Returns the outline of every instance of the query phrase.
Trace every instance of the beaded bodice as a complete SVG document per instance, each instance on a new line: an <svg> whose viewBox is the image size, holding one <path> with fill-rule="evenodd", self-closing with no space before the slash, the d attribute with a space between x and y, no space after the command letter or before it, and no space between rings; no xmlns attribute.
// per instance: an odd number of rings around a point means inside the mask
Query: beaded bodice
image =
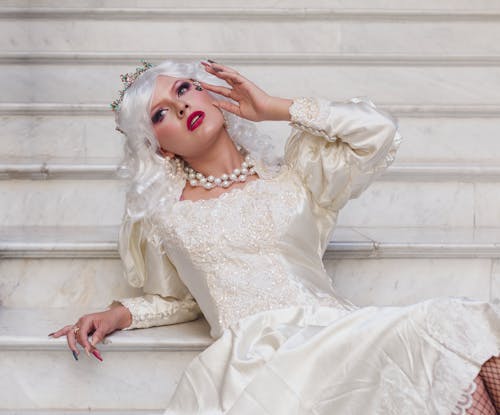
<svg viewBox="0 0 500 415"><path fill-rule="evenodd" d="M243 188L235 188L216 198L195 201L183 200L175 203L165 226L165 248L190 291L195 297L206 318L210 321L213 335L245 316L270 309L309 304L348 305L346 301L335 296L318 251L318 231L312 210L308 206L308 195L297 176L283 166L281 172L273 179L259 179L248 182Z"/></svg>

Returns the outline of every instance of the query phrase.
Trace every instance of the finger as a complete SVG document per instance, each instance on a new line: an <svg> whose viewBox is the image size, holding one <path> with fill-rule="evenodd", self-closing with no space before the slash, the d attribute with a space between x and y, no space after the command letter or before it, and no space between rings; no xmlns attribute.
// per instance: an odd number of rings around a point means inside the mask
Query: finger
<svg viewBox="0 0 500 415"><path fill-rule="evenodd" d="M225 71L223 71L218 73L219 76L223 79L235 85L237 85L242 84L244 79L240 74L234 73L229 73Z"/></svg>
<svg viewBox="0 0 500 415"><path fill-rule="evenodd" d="M77 347L76 339L75 338L75 334L71 328L68 331L66 335L68 346L73 353L75 360L78 360L78 356L80 353Z"/></svg>
<svg viewBox="0 0 500 415"><path fill-rule="evenodd" d="M232 89L222 86L217 86L209 84L202 82L199 83L206 89L224 96L230 98L232 93Z"/></svg>
<svg viewBox="0 0 500 415"><path fill-rule="evenodd" d="M57 338L61 336L66 334L69 329L71 329L72 325L68 325L48 335L50 337Z"/></svg>
<svg viewBox="0 0 500 415"><path fill-rule="evenodd" d="M234 84L241 84L245 78L241 75L237 73L231 72L224 70L215 71L213 68L207 68L208 71L212 73L216 76L224 80L229 83Z"/></svg>
<svg viewBox="0 0 500 415"><path fill-rule="evenodd" d="M218 73L218 72L222 71L222 68L217 67L217 68L210 63L202 62L201 63L206 67L204 68L210 72L214 73Z"/></svg>
<svg viewBox="0 0 500 415"><path fill-rule="evenodd" d="M75 337L78 342L84 349L88 357L90 357L90 353L92 352L93 348L93 346L89 343L88 339L89 333L94 331L93 325L93 321L86 321L80 326L80 330L77 333Z"/></svg>
<svg viewBox="0 0 500 415"><path fill-rule="evenodd" d="M98 328L94 333L90 342L93 348L91 352L92 352L97 359L102 360L102 355L101 357L99 351L95 346L105 338L106 334L102 329Z"/></svg>
<svg viewBox="0 0 500 415"><path fill-rule="evenodd" d="M224 71L233 73L237 74L238 72L234 69L228 66L216 62L212 60L208 59L208 61L213 67L224 70Z"/></svg>
<svg viewBox="0 0 500 415"><path fill-rule="evenodd" d="M218 101L216 106L222 109L226 110L239 116L241 116L240 108L238 105L225 101Z"/></svg>

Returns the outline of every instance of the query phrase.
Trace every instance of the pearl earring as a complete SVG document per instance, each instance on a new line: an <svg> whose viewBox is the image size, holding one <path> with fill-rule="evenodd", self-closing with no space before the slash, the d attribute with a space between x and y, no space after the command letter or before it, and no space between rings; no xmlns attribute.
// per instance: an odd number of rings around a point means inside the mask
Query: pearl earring
<svg viewBox="0 0 500 415"><path fill-rule="evenodd" d="M194 86L195 84L195 89L199 91L203 90L199 81L193 81Z"/></svg>
<svg viewBox="0 0 500 415"><path fill-rule="evenodd" d="M199 91L203 90L199 81L196 80L192 82L195 86L195 89ZM227 118L224 112L221 110L224 120L224 125L227 130L229 127L229 123Z"/></svg>

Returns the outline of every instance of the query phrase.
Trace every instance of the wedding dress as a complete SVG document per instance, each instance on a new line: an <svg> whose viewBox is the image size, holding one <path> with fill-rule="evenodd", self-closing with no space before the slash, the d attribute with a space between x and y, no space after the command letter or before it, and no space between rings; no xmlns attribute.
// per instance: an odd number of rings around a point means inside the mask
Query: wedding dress
<svg viewBox="0 0 500 415"><path fill-rule="evenodd" d="M393 414L463 414L470 403L471 386L483 363L500 352L500 303L479 301L464 297L440 297L405 306L378 306L358 307L336 292L322 262L322 257L333 232L339 210L352 198L358 197L392 162L401 140L396 121L365 98L356 98L343 102L331 102L322 98L295 98L290 108L292 131L285 145L284 161L279 171L272 173L264 163L257 160L256 168L259 178L214 198L199 201L179 200L155 219L154 227L164 249L161 254L147 237L141 222L134 222L125 214L120 240L120 251L130 285L143 287L144 296L115 299L131 311L133 322L125 330L191 321L203 314L208 321L214 342L190 362L178 384L165 415L208 414L268 415Z"/></svg>

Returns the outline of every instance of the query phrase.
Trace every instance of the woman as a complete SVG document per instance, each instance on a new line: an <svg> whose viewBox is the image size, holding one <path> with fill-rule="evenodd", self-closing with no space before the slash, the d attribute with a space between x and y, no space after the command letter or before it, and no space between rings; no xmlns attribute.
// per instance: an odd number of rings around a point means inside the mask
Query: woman
<svg viewBox="0 0 500 415"><path fill-rule="evenodd" d="M401 139L395 120L368 100L356 98L336 103L320 98L287 99L270 96L232 68L213 62L183 64L167 61L155 67L146 63L134 73L121 77L126 86L112 106L116 114L117 129L126 134L125 165L133 177L118 243L129 283L144 290L144 296L114 300L105 312L86 315L55 333L54 337L66 335L69 346L77 359L77 342L88 352L98 353L95 345L113 331L186 322L205 315L215 342L189 363L165 414L444 414L494 414L500 402L500 316L500 305L463 298L438 298L402 307L357 307L335 291L321 261L340 209L361 192L392 163ZM284 158L273 159L271 140L258 132L250 121L287 120L294 127L285 147Z"/></svg>

